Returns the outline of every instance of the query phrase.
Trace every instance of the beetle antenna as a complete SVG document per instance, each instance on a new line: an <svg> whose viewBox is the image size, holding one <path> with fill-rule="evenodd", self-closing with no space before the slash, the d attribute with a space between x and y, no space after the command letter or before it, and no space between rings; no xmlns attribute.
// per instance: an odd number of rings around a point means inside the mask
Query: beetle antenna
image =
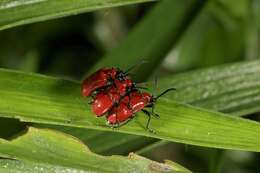
<svg viewBox="0 0 260 173"><path fill-rule="evenodd" d="M154 80L153 93L151 93L155 96L156 96L158 87L158 78L159 77L155 76Z"/></svg>
<svg viewBox="0 0 260 173"><path fill-rule="evenodd" d="M156 100L162 96L170 91L177 90L174 88L169 88L167 89L156 97L155 100Z"/></svg>
<svg viewBox="0 0 260 173"><path fill-rule="evenodd" d="M141 65L145 63L147 63L149 62L145 60L141 60L141 62L138 62L133 65L124 72L126 74L130 73L128 72L130 71L137 67L137 66Z"/></svg>

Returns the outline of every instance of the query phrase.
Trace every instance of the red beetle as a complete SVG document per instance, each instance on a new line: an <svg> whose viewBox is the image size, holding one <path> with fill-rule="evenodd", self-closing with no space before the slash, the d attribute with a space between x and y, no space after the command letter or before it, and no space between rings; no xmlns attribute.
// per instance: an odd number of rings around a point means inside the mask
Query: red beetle
<svg viewBox="0 0 260 173"><path fill-rule="evenodd" d="M136 112L143 111L149 118L147 122L146 127L148 130L152 131L149 127L151 116L152 115L158 118L159 116L158 114L154 113L154 106L157 99L168 92L172 90L175 90L175 88L169 88L160 94L159 96L155 97L150 94L146 92L141 93L141 92L134 91L130 93L130 94L126 96L120 101L119 105L114 107L107 116L107 120L108 124L114 127L116 127L122 124L123 124L134 117ZM152 111L150 112L144 109L146 107L151 107Z"/></svg>
<svg viewBox="0 0 260 173"><path fill-rule="evenodd" d="M114 85L107 89L98 93L97 94L94 98L91 104L92 104L92 110L97 116L101 116L105 114L108 111L116 104L118 104L121 98L122 98L131 91L133 90L134 86L131 80L127 79L123 81L120 81L116 79L114 82Z"/></svg>
<svg viewBox="0 0 260 173"><path fill-rule="evenodd" d="M127 75L127 73L115 68L101 68L93 74L84 80L82 84L82 90L81 88L82 95L86 97L91 95L94 92L100 90L98 89L106 88L112 85L113 84L115 79L120 80L118 81L130 80Z"/></svg>
<svg viewBox="0 0 260 173"><path fill-rule="evenodd" d="M113 68L101 68L93 74L84 80L82 84L82 95L86 97L91 95L93 91L97 90L98 89L106 86L110 84L110 79L114 79L115 78L117 73L117 69Z"/></svg>
<svg viewBox="0 0 260 173"><path fill-rule="evenodd" d="M104 91L98 93L95 97L92 103L91 104L92 110L97 116L101 116L107 112L109 110L110 110L113 105L118 102L120 98L120 94L118 93L116 88L114 87L112 87Z"/></svg>
<svg viewBox="0 0 260 173"><path fill-rule="evenodd" d="M119 81L123 81L127 80L124 84L131 85L133 82L129 79L128 74L129 70L130 71L138 65L147 62L143 60L142 61L135 64L125 71L123 71L117 68L102 68L97 71L85 79L82 84L82 90L81 88L82 95L86 97L97 93L97 91L99 91L103 89L105 89L114 84L117 81L113 81L116 79ZM123 93L126 91L124 91L126 87L122 85L117 87L119 91L119 92ZM138 87L141 88L143 87Z"/></svg>
<svg viewBox="0 0 260 173"><path fill-rule="evenodd" d="M135 88L136 88L135 83L131 82L133 81L129 79L120 80L116 79L115 81L114 79L114 84L117 90L120 95L120 96L124 96L127 92L129 92Z"/></svg>

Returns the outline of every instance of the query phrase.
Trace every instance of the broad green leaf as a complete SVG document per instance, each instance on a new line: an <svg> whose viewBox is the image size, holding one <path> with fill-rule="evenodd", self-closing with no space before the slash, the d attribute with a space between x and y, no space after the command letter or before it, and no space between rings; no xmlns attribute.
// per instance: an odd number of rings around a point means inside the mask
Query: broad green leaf
<svg viewBox="0 0 260 173"><path fill-rule="evenodd" d="M233 115L242 116L252 114L260 111L260 97L259 99L260 91L260 82L259 71L260 61L250 61L252 62L229 64L222 66L199 70L194 71L174 76L174 78L170 78L170 77L159 82L159 88L165 88L175 86L178 88L178 92L174 93L170 93L164 97L166 97L194 105L223 112L230 113ZM165 141L158 141L141 149L138 153L142 153L152 149L153 148L168 143Z"/></svg>
<svg viewBox="0 0 260 173"><path fill-rule="evenodd" d="M92 11L104 8L119 6L124 5L133 4L142 2L153 1L151 0L94 0L96 1L90 0L74 0L73 2L70 0L26 0L2 0L0 3L0 30L10 28L15 26L47 20L66 16L71 15L79 14L80 13Z"/></svg>
<svg viewBox="0 0 260 173"><path fill-rule="evenodd" d="M44 164L40 163L34 163L26 161L15 160L9 159L0 159L0 171L6 173L15 173L19 172L34 173L55 173L59 172L66 173L72 173L70 172L77 173L89 173L88 169L87 171L86 171L82 169L60 166L47 164L45 162ZM173 172L169 170L170 166L174 168L174 169L173 173L191 173L190 171L175 163L167 160L165 162L167 166L162 165L164 164L159 163L158 166L161 168L157 168L163 171L158 171L160 172ZM136 157L141 160L137 160L142 162L144 158L132 154L132 156ZM101 170L103 171L95 171L98 172L110 172L112 171L107 171ZM152 162L156 165L153 166L157 166L157 162ZM157 172L155 171L149 171L152 172Z"/></svg>
<svg viewBox="0 0 260 173"><path fill-rule="evenodd" d="M49 128L61 131L68 134L72 135L78 138L83 142L88 145L88 146L93 152L102 154L103 155L110 155L115 154L126 155L130 153L131 152L139 150L141 148L145 147L151 143L152 143L158 140L153 138L143 137L135 135L126 134L113 132L105 132L96 130L79 128L72 127L58 126L42 124L35 124L32 126L39 128ZM110 141L108 142L103 142L105 141Z"/></svg>
<svg viewBox="0 0 260 173"><path fill-rule="evenodd" d="M93 67L92 71L104 66L114 66L119 67L123 69L127 69L132 64L138 63L142 60L147 60L148 63L143 65L142 67L135 71L139 80L146 79L150 76L152 71L159 65L163 58L167 53L174 45L183 32L192 21L192 20L200 11L207 0L165 0L158 3L143 19L130 33L125 40L122 41L118 47L113 50L100 60L97 65Z"/></svg>
<svg viewBox="0 0 260 173"><path fill-rule="evenodd" d="M197 106L215 110L241 116L246 115L260 111L260 67L260 60L256 61L251 61L242 63L226 64L228 65L218 66L206 69L198 70L173 76L159 81L159 88L162 90L169 87L176 87L177 92L172 92L164 96L165 97L187 103Z"/></svg>
<svg viewBox="0 0 260 173"><path fill-rule="evenodd" d="M166 97L194 105L223 112L230 113L233 115L243 116L258 112L260 111L260 97L259 99L260 91L260 82L259 71L260 61L252 61L252 62L229 64L222 66L199 70L194 71L174 76L174 78L169 77L160 81L159 82L159 88L165 88L175 86L178 88L178 92L174 93L170 93L164 97ZM167 141L157 141L159 142L152 143L141 149L138 153L143 153L152 149L158 146L164 145Z"/></svg>
<svg viewBox="0 0 260 173"><path fill-rule="evenodd" d="M95 154L90 151L85 145L75 138L58 132L46 129L29 128L29 130L24 134L10 141L0 139L0 156L5 158L16 159L14 160L0 160L0 168L1 172L21 171L36 172L55 172L59 171L72 172L91 172L89 171L98 172L131 172L135 171L140 172L179 172L188 173L189 171L179 165L172 162L160 163L152 161L132 153L128 157L116 156L112 156L108 157Z"/></svg>
<svg viewBox="0 0 260 173"><path fill-rule="evenodd" d="M0 90L2 99L0 101L0 115L7 117L15 117L25 121L70 126L96 129L103 130L113 130L105 125L105 118L95 118L90 110L86 100L80 96L80 87L78 83L34 74L30 75L23 73L5 70L1 70L0 75ZM146 131L144 126L148 118L139 113L139 116L128 124L114 131L122 132L132 134L147 136L179 142L203 146L231 149L238 149L252 151L259 151L259 142L258 137L260 128L259 123L235 117L229 117L223 114L209 111L178 103L172 100L162 98L156 105L156 112L162 116L159 120L152 120L150 127L156 129L156 134L151 133ZM253 67L260 61L253 61L248 63L236 64L227 71L227 75L235 70L235 67L241 67L241 69L247 69L252 73ZM211 81L209 76L205 76L205 80ZM208 71L216 75L216 71ZM189 97L186 92L183 97ZM191 81L188 77L186 84ZM248 85L241 85L246 89ZM206 87L209 85L203 85L199 87ZM199 84L201 79L196 79ZM256 76L255 81L260 80ZM259 107L255 105L255 111ZM220 67L220 69L225 69L225 67ZM236 85L232 82L232 87ZM245 84L248 81L244 80ZM202 96L204 94L200 91Z"/></svg>

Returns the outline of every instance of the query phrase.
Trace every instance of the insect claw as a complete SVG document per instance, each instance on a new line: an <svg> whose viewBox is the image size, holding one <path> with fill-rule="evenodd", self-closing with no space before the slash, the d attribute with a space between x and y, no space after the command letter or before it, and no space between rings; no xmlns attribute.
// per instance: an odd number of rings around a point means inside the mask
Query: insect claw
<svg viewBox="0 0 260 173"><path fill-rule="evenodd" d="M148 128L146 129L151 133L156 134L156 131L152 129Z"/></svg>
<svg viewBox="0 0 260 173"><path fill-rule="evenodd" d="M158 119L160 118L160 115L159 114L153 113L154 117Z"/></svg>

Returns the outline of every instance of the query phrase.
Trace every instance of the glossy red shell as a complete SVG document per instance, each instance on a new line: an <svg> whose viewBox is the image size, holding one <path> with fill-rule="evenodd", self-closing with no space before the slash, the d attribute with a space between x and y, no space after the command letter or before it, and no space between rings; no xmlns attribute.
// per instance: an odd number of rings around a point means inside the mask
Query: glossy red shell
<svg viewBox="0 0 260 173"><path fill-rule="evenodd" d="M107 118L108 123L110 124L114 124L121 123L129 119L133 116L132 110L128 108L127 104L125 104L121 102L118 107L113 108L112 112Z"/></svg>
<svg viewBox="0 0 260 173"><path fill-rule="evenodd" d="M129 79L128 79L121 81L117 79L114 80L115 85L105 90L98 93L94 99L94 100L92 104L92 110L97 116L101 116L103 115L111 109L114 105L120 101L120 98L124 97L126 93L127 89L127 88L132 86L132 81Z"/></svg>
<svg viewBox="0 0 260 173"><path fill-rule="evenodd" d="M92 110L97 116L101 116L103 115L111 109L113 105L119 101L120 97L120 95L118 93L116 88L112 87L111 88L105 91L98 93L94 99L94 102L92 104Z"/></svg>
<svg viewBox="0 0 260 173"><path fill-rule="evenodd" d="M115 79L117 71L115 68L102 68L91 75L83 81L81 92L82 92L82 95L86 97L91 95L92 92L98 89L107 85L108 81L110 78Z"/></svg>
<svg viewBox="0 0 260 173"><path fill-rule="evenodd" d="M118 106L113 108L109 115L107 116L107 120L109 124L114 125L112 124L122 123L128 120L134 116L136 112L140 111L141 110L151 101L152 97L149 93L143 92L145 93L136 92L132 92L129 96L125 96L121 101Z"/></svg>
<svg viewBox="0 0 260 173"><path fill-rule="evenodd" d="M145 93L136 92L132 92L130 95L130 105L133 112L134 113L135 113L143 109L150 101L152 97L149 93L143 92Z"/></svg>
<svg viewBox="0 0 260 173"><path fill-rule="evenodd" d="M121 96L124 96L125 95L128 88L132 87L133 84L131 80L130 79L126 79L122 81L116 79L114 82L118 92Z"/></svg>

